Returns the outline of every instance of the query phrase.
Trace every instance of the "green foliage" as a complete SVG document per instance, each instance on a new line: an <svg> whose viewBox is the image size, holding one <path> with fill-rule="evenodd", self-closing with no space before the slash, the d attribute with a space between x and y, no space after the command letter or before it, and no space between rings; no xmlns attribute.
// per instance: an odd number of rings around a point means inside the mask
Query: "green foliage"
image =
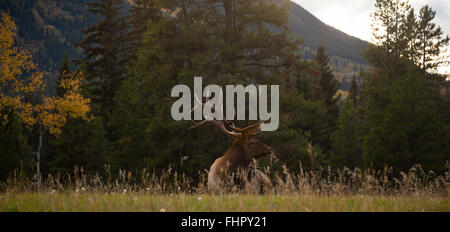
<svg viewBox="0 0 450 232"><path fill-rule="evenodd" d="M175 99L170 96L170 89L178 84L185 84L193 88L193 76L203 76L203 87L210 83L221 84L279 84L281 89L281 128L276 132L262 135L260 139L274 148L279 158L298 169L299 160L305 160L306 165L311 165L311 158L307 151L308 144L315 143L325 127L324 119L327 111L323 105L304 98L300 82L310 82L314 77L306 71L313 65L309 62L300 61L298 53L300 42L283 29L287 21L287 5L276 5L263 1L234 3L232 8L229 4L233 1L225 1L218 4L205 2L201 4L189 3L178 9L178 1L164 4L168 16L155 23L150 21L135 62L131 65L129 78L123 82L121 88L116 97L117 107L113 115L113 126L117 129L114 134L119 162L127 168L155 168L160 169L171 164L173 168L184 157L189 157L183 167L191 174L208 168L215 159L223 155L231 142L225 135L214 127L189 130L191 122L177 122L171 119L170 108ZM272 32L264 25L269 25L281 29L278 33ZM317 146L313 146L317 154L321 149ZM220 7L225 7L225 14L221 14ZM319 158L315 158L313 162L319 163Z"/></svg>
<svg viewBox="0 0 450 232"><path fill-rule="evenodd" d="M375 67L372 71L364 74L365 83L361 97L363 101L361 105L364 141L363 150L364 158L378 168L385 166L392 166L402 170L415 163L420 163L424 168L436 171L442 171L436 163L450 159L450 144L447 139L449 133L448 112L444 106L449 100L440 92L448 83L443 76L430 74L426 71L433 71L442 61L440 56L442 46L449 43L448 37L442 38L441 29L431 22L435 13L427 6L422 8L418 18L414 15L414 10L407 1L398 0L394 1L377 0L377 11L374 15L374 23L378 25L375 35L379 46L369 46L364 52L364 56ZM419 53L421 41L424 53Z"/></svg>
<svg viewBox="0 0 450 232"><path fill-rule="evenodd" d="M182 83L192 82L193 72L188 70L183 70L182 60L183 56L188 56L181 47L184 38L189 45L185 45L185 49L194 43L203 45L201 38L187 37L194 35L197 28L182 31L177 28L178 21L167 19L155 24L149 21L149 29L145 34L143 41L143 46L138 54L138 60L132 65L129 78L123 82L121 88L116 97L117 107L114 112L112 126L118 129L114 134L116 139L117 157L122 168L133 168L156 167L161 168L166 167L173 162L178 162L182 156L188 156L195 162L202 153L204 146L193 144L192 141L218 137L219 133L214 136L205 136L205 132L201 138L190 133L188 123L179 123L172 120L170 114L170 107L174 99L170 97L170 91L173 86ZM170 47L180 47L174 50ZM227 139L222 134L222 140ZM207 160L203 155L203 160Z"/></svg>
<svg viewBox="0 0 450 232"><path fill-rule="evenodd" d="M334 153L330 160L338 167L347 167L351 169L358 167L359 168L363 168L367 167L367 163L363 157L363 147L362 122L360 119L361 116L352 99L350 98L343 103L340 115L337 124L337 129L333 132L331 136L333 144L333 149Z"/></svg>
<svg viewBox="0 0 450 232"><path fill-rule="evenodd" d="M336 104L339 100L339 96L336 97L337 90L339 89L339 85L337 80L334 77L332 70L330 66L330 60L328 56L325 52L325 48L321 45L317 49L315 60L319 66L320 75L315 86L319 90L314 93L314 98L317 99L323 100L327 106L331 111L333 107L336 108ZM337 117L337 112L333 112L336 114L332 116Z"/></svg>
<svg viewBox="0 0 450 232"><path fill-rule="evenodd" d="M0 119L0 181L4 181L14 170L20 168L24 161L28 161L31 159L26 155L31 156L31 153L27 153L28 149L26 141L26 134L25 134L21 124L20 119L12 110L3 109L2 115L6 115L9 120Z"/></svg>
<svg viewBox="0 0 450 232"><path fill-rule="evenodd" d="M339 88L339 83L335 78L332 70L330 66L330 60L328 56L325 52L325 48L321 45L320 45L317 50L315 61L318 65L320 73L312 89L312 94L314 100L323 102L326 108L326 124L322 131L322 137L318 141L321 147L324 148L327 153L331 150L330 134L336 129L336 121L338 117L339 113L339 107L337 103L340 99L340 95L336 95Z"/></svg>
<svg viewBox="0 0 450 232"><path fill-rule="evenodd" d="M408 39L405 32L405 23L408 13L411 9L411 5L408 1L400 0L376 0L375 6L376 10L373 14L373 25L372 23L373 31L373 35L377 43L383 47L386 51L396 57L400 57L406 49Z"/></svg>
<svg viewBox="0 0 450 232"><path fill-rule="evenodd" d="M374 31L373 35L378 45L382 47L388 53L394 57L406 57L425 71L435 71L439 66L448 64L445 53L446 47L450 43L450 38L443 34L441 27L432 22L435 18L436 12L427 5L421 8L417 16L409 1L401 0L377 0L375 6L377 9L373 16L374 21L373 26Z"/></svg>
<svg viewBox="0 0 450 232"><path fill-rule="evenodd" d="M88 86L83 86L83 95L93 97L95 119L89 122L73 119L66 120L59 137L45 137L43 147L43 174L69 172L75 166L83 166L91 173L104 171L103 166L108 163L115 174L120 169L133 170L178 171L196 178L227 150L232 141L215 127L205 127L189 130L190 122L172 120L170 110L175 99L169 95L173 86L184 83L193 89L193 76L203 76L203 84L280 85L280 127L276 132L261 133L257 138L273 148L276 156L261 162L276 172L285 167L294 171L301 170L300 163L309 170L320 170L323 165L384 169L385 165L404 171L417 163L437 172L443 172L442 164L450 158L450 143L447 138L450 133L448 81L438 75L429 74L442 60L438 59L449 39L442 36L441 29L432 23L436 12L425 6L418 15L405 1L377 0L375 17L379 31L387 33L377 34L378 46L370 45L364 51L364 58L374 67L366 72L362 72L364 62L353 54L366 44L323 27L300 7L287 1L236 1L228 0L196 1L176 0L166 1L138 0L130 6L120 0L102 0L89 3L91 14L75 0L61 2L48 0L22 1L5 0L0 3L0 8L10 7L13 16L19 19L19 41L27 46L39 44L31 54L39 53L38 60L51 66L52 72L59 67L55 83L63 83L74 74L82 73L89 79ZM0 178L4 178L24 160L30 159L27 152L28 142L37 139L22 133L23 123L13 114L1 113L11 119L1 125L0 158ZM71 72L70 57L79 59L82 54L71 45L76 40L84 53L75 72ZM349 99L342 102L337 93L339 84L338 78L349 92ZM361 73L361 80L355 76L351 82L349 74ZM76 25L76 15L82 15L82 23ZM252 122L235 122L239 128ZM327 47L328 55L320 44L320 38ZM59 88L56 95L63 96L65 91ZM85 28L85 38L80 34L81 26ZM294 35L301 34L308 40L304 41ZM318 47L317 52L303 46ZM25 13L34 17L22 17ZM61 50L68 51L63 57Z"/></svg>
<svg viewBox="0 0 450 232"><path fill-rule="evenodd" d="M56 137L50 137L44 141L46 150L44 151L46 158L42 164L43 173L67 173L72 171L74 167L85 167L89 172L96 173L103 173L105 163L111 163L111 145L106 138L106 131L104 127L104 123L102 118L99 116L90 121L87 121L78 119L68 118L65 124L61 129L61 134ZM71 71L70 61L66 53L64 59L60 67L59 73L56 81L58 84L70 78L76 73L83 73L86 66L82 65L75 71ZM67 91L60 87L57 90L57 96L62 97ZM86 89L86 82L82 89ZM89 95L84 91L83 95Z"/></svg>
<svg viewBox="0 0 450 232"><path fill-rule="evenodd" d="M90 0L3 0L0 3L0 11L10 12L20 29L19 38L20 46L27 47L38 62L40 68L56 74L63 59L63 52L67 51L69 57L75 60L83 59L83 52L73 44L84 39L83 29L91 26L102 20L100 16L89 12L86 3L95 1ZM366 46L367 42L348 35L324 24L314 16L295 2L291 2L291 8L289 14L289 27L293 34L300 36L305 39L304 48L315 50L322 41L332 56L348 59L357 64L368 64L360 55L361 47ZM143 14L135 18L139 23L135 30L130 30L130 44L140 38L133 35L132 31L138 31L138 35L145 28L148 18L153 18L154 12L151 7L159 0L133 0L134 4L129 7L129 1L123 1L125 6L132 14L134 8ZM304 58L310 59L314 58L314 53L307 54L304 49ZM133 23L131 17L128 23ZM125 17L129 12L124 12ZM129 46L132 51L134 46ZM159 1L163 3L168 1Z"/></svg>
<svg viewBox="0 0 450 232"><path fill-rule="evenodd" d="M414 41L416 46L416 51L419 59L419 63L421 68L426 71L434 70L441 65L447 65L449 64L447 60L448 56L443 55L446 50L446 46L449 45L450 39L448 35L444 37L441 27L432 22L434 19L437 12L433 10L427 5L426 5L420 9L420 12L415 25L417 34Z"/></svg>
<svg viewBox="0 0 450 232"><path fill-rule="evenodd" d="M446 112L440 111L439 104L443 100L436 88L431 88L433 81L431 76L425 73L407 60L397 61L396 76L390 78L389 71L379 68L367 76L363 96L365 102L362 107L364 126L364 156L378 168L385 165L397 167L402 170L415 163L420 163L426 168L432 168L436 171L440 170L436 162L450 159L449 144L445 138L448 133L448 122L444 121Z"/></svg>
<svg viewBox="0 0 450 232"><path fill-rule="evenodd" d="M312 168L316 168L325 163L327 159L320 146L323 139L326 138L327 123L326 119L327 110L325 105L321 102L313 101L305 99L302 94L298 89L285 87L280 90L280 122L280 126L277 131L268 133L265 135L267 143L276 151L276 155L281 161L278 165L285 165L292 170L298 170L301 162L305 167ZM313 151L308 152L308 146L312 146Z"/></svg>
<svg viewBox="0 0 450 232"><path fill-rule="evenodd" d="M126 30L123 15L123 2L120 0L100 0L102 1L87 3L89 11L102 17L101 21L83 30L83 32L87 37L76 45L83 50L85 56L83 61L87 69L89 80L89 87L91 90L93 102L98 105L101 114L105 115L111 112L113 107L113 98L115 93L119 87L121 82L124 78L125 68L127 64L127 60L124 54L124 47Z"/></svg>
<svg viewBox="0 0 450 232"><path fill-rule="evenodd" d="M48 161L43 166L43 173L69 173L76 167L83 167L91 173L98 173L102 174L104 170L104 165L112 162L111 158L111 146L106 138L102 120L101 118L97 118L90 122L74 119L69 119L65 126L62 128L62 132L60 136L56 138L49 138L46 154Z"/></svg>
<svg viewBox="0 0 450 232"><path fill-rule="evenodd" d="M356 107L358 106L359 96L359 87L358 85L356 76L355 75L352 79L352 81L349 92L349 98L352 102L355 108Z"/></svg>
<svg viewBox="0 0 450 232"><path fill-rule="evenodd" d="M126 59L136 59L136 53L139 49L141 47L143 35L147 30L147 26L149 21L155 23L159 21L162 17L160 9L161 7L157 0L135 0L129 10L129 14L126 18L127 27L129 30L126 35L126 40L127 42L124 46L125 53Z"/></svg>

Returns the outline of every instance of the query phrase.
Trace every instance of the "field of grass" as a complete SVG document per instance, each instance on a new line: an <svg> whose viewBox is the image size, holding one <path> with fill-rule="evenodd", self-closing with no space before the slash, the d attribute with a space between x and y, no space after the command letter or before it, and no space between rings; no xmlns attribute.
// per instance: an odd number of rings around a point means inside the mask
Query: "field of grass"
<svg viewBox="0 0 450 232"><path fill-rule="evenodd" d="M6 194L0 195L0 212L7 212L83 212L187 212L224 212L282 212L286 211L293 212L397 212L450 212L449 199L441 197L397 196L365 196L361 195L349 196L280 195L246 195L242 194L220 195L192 195L188 194L166 195L155 195L136 193L114 194L79 193L42 193L38 194Z"/></svg>
<svg viewBox="0 0 450 232"><path fill-rule="evenodd" d="M82 169L75 169L73 173L46 176L38 187L35 176L26 175L21 172L16 172L5 182L0 184L0 212L131 212L218 212L284 212L423 212L450 212L449 202L450 190L450 165L446 163L448 171L440 175L425 171L419 166L412 167L407 173L401 172L396 176L390 177L392 168L378 171L354 169L322 169L318 171L308 171L302 168L296 173L284 169L283 173L272 178L273 187L268 189L262 195L260 186L248 180L245 172L230 177L222 190L213 194L208 190L205 175L201 176L200 181L195 181L182 174L168 170L159 175L145 171L139 172L120 171L119 175L114 177L108 173L104 176L86 174ZM236 178L241 181L235 183Z"/></svg>

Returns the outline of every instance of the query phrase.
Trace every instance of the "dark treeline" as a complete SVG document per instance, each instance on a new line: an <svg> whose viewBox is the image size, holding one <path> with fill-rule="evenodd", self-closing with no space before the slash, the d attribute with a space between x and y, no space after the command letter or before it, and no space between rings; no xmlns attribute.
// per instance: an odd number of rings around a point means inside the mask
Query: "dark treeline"
<svg viewBox="0 0 450 232"><path fill-rule="evenodd" d="M70 172L76 166L81 166L91 173L102 173L108 164L116 174L119 169L135 170L144 169L160 171L169 167L194 176L208 168L214 160L223 154L231 143L225 135L212 126L190 131L191 121L174 121L169 113L175 98L169 97L173 86L184 83L193 88L193 76L203 76L203 86L210 84L249 84L280 85L280 128L275 132L262 133L258 138L274 149L277 161L275 169L284 164L291 170L298 170L300 161L304 167L314 169L322 166L383 169L385 165L404 172L417 163L438 173L445 170L445 161L450 160L450 96L445 76L434 74L438 64L444 61L438 58L449 41L433 22L435 12L426 6L417 13L404 1L377 0L375 19L386 34L376 34L377 44L364 48L363 56L373 66L352 79L349 89L349 97L345 99L337 94L339 84L333 74L325 46L319 46L312 61L302 58L302 40L288 31L289 1L179 0L135 0L131 7L120 0L103 0L88 4L90 11L102 19L84 30L85 38L75 44L84 52L84 58L76 61L74 67L67 54L59 71L58 82L72 72L83 73L88 81L83 87L83 92L91 101L93 120L68 119L58 136L45 136L41 158L42 174ZM14 169L21 168L34 174L35 158L31 152L35 139L23 126L20 119L12 111L8 120L0 124L0 179L5 180ZM238 122L240 127L253 122ZM57 89L56 94L64 94L63 90ZM261 160L262 166L269 161Z"/></svg>

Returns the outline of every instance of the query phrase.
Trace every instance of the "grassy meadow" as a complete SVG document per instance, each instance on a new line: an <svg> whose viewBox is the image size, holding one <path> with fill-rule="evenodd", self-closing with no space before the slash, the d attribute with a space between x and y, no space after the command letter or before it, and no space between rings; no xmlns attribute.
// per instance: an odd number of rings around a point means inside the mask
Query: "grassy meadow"
<svg viewBox="0 0 450 232"><path fill-rule="evenodd" d="M195 195L187 194L165 195L156 195L136 193L115 194L85 193L59 193L4 194L0 196L0 211L5 212L90 212L203 212L280 212L443 212L450 212L449 199L442 197L416 196L369 196L365 195L343 196L336 195L330 196L302 195L297 194L289 195L253 195L241 194L219 195Z"/></svg>
<svg viewBox="0 0 450 232"><path fill-rule="evenodd" d="M6 183L0 183L0 212L137 212L228 212L232 211L243 212L389 212L449 212L450 170L439 176L431 171L425 172L418 164L405 173L393 174L391 169L376 171L344 168L340 170L322 169L318 171L308 171L303 169L297 174L284 169L283 173L265 173L272 178L273 186L262 193L249 182L242 173L231 175L222 192L208 192L206 173L200 175L199 180L195 180L169 169L159 174L147 171L133 172L120 171L119 176L113 177L107 167L104 176L86 174L83 169L76 168L71 174L43 177L39 190L36 185L36 178L28 176L21 172L15 172Z"/></svg>

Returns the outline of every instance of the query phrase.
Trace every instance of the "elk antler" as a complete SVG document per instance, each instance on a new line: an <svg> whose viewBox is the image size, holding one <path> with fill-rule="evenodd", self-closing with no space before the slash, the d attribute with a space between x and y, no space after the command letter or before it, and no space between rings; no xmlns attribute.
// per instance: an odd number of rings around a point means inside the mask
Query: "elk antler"
<svg viewBox="0 0 450 232"><path fill-rule="evenodd" d="M261 129L261 125L264 121L260 119L256 124L251 125L244 128L237 128L233 125L230 125L230 127L233 131L247 135L253 135L259 133Z"/></svg>
<svg viewBox="0 0 450 232"><path fill-rule="evenodd" d="M237 132L227 130L224 124L225 120L213 120L213 117L210 115L205 115L205 120L201 122L197 123L192 118L192 122L195 125L188 129L192 129L200 127L206 124L212 124L216 126L220 129L227 135L233 137L240 137L243 135L240 133L235 133ZM198 106L202 106L209 105L210 107L209 97L206 98L206 103L202 103L202 102L194 92L195 98L198 103L191 111L191 114ZM222 114L222 119L223 117L223 108L221 105L219 108ZM222 95L222 91L219 98L221 103ZM209 91L208 94L206 95L209 95Z"/></svg>
<svg viewBox="0 0 450 232"><path fill-rule="evenodd" d="M229 121L225 120L223 113L223 108L220 104L219 108L222 115L223 120L213 120L213 117L210 115L205 115L205 120L198 123L192 119L193 125L190 129L198 128L206 124L212 124L218 127L227 135L233 137L242 137L257 134L261 129L261 124L265 121L261 120L255 124L248 126L244 128L239 128L235 127L233 123ZM191 113L195 111L199 105L203 107L207 105L210 106L209 97L206 97L206 103L202 103L198 96L194 93L195 98L197 103L191 111ZM222 93L220 91L219 102L222 102ZM231 128L231 132L226 128L225 124ZM209 90L207 95L209 96ZM236 117L236 111L235 114Z"/></svg>

